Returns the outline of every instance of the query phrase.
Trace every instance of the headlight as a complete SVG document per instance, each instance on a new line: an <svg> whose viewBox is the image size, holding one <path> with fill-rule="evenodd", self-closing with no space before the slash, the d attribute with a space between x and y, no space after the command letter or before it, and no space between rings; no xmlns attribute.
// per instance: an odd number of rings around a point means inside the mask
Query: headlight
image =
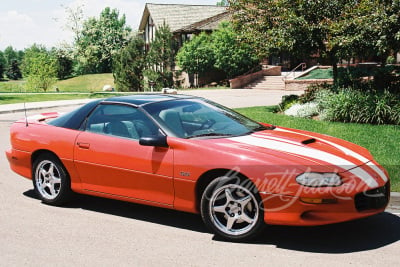
<svg viewBox="0 0 400 267"><path fill-rule="evenodd" d="M301 174L296 177L296 182L300 184L300 185L312 187L330 187L339 186L343 183L340 177L337 173L321 173L311 172L307 172L302 174Z"/></svg>

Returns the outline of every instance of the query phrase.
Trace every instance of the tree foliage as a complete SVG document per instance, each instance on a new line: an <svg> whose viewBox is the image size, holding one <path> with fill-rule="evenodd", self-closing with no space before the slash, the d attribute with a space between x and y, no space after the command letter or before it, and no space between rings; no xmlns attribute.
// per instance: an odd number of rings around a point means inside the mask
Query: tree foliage
<svg viewBox="0 0 400 267"><path fill-rule="evenodd" d="M43 46L38 45L34 44L30 48L26 49L22 65L23 74L26 79L26 86L31 89L37 90L42 89L45 91L57 81L57 61L51 53Z"/></svg>
<svg viewBox="0 0 400 267"><path fill-rule="evenodd" d="M78 35L75 37L77 58L79 62L79 68L81 73L100 73L111 72L112 68L112 56L120 49L126 46L129 40L131 32L131 28L126 25L126 20L125 15L119 16L119 11L115 9L111 9L107 6L101 13L99 18L92 17L83 22L82 28L78 33L79 27L75 27Z"/></svg>
<svg viewBox="0 0 400 267"><path fill-rule="evenodd" d="M229 1L227 0L222 0L220 1L219 1L215 4L218 6L229 6Z"/></svg>
<svg viewBox="0 0 400 267"><path fill-rule="evenodd" d="M17 80L22 78L22 73L20 67L20 62L15 59L14 58L11 62L11 64L9 65L7 70L6 73L7 78L13 80Z"/></svg>
<svg viewBox="0 0 400 267"><path fill-rule="evenodd" d="M217 31L212 32L212 45L215 55L215 67L225 72L228 78L232 78L235 76L242 74L258 64L258 58L251 47L251 46L245 43L239 42L236 32L233 29L230 23L226 22L222 22Z"/></svg>
<svg viewBox="0 0 400 267"><path fill-rule="evenodd" d="M169 26L164 22L157 30L155 34L155 38L151 45L150 49L146 57L146 67L145 74L150 81L155 83L155 88L159 89L173 86L173 75L174 61L176 53L176 43L170 30Z"/></svg>
<svg viewBox="0 0 400 267"><path fill-rule="evenodd" d="M384 0L346 0L316 1L300 0L296 1L284 0L268 0L264 1L250 0L231 0L230 8L234 13L233 20L235 28L240 34L241 38L254 47L258 54L264 57L282 52L286 52L290 54L304 59L312 55L319 55L320 59L333 65L335 80L337 76L336 64L340 58L380 56L383 63L389 54L399 50L400 42L400 5L399 0L390 1Z"/></svg>
<svg viewBox="0 0 400 267"><path fill-rule="evenodd" d="M145 64L144 43L143 39L138 37L133 37L130 41L126 47L122 49L117 53L113 57L113 74L117 90L120 91L143 91L143 71Z"/></svg>
<svg viewBox="0 0 400 267"><path fill-rule="evenodd" d="M204 32L203 32L184 44L178 52L176 57L178 66L184 71L190 74L202 74L213 69L215 62L215 57L213 48L211 44L212 43L212 39L210 35Z"/></svg>
<svg viewBox="0 0 400 267"><path fill-rule="evenodd" d="M61 80L67 78L71 76L73 71L73 59L71 55L72 53L69 51L63 48L52 48L51 52L52 56L56 59L57 74L57 78Z"/></svg>
<svg viewBox="0 0 400 267"><path fill-rule="evenodd" d="M332 30L332 37L329 44L332 47L337 47L338 57L347 58L355 57L367 60L373 57L378 57L383 64L387 61L388 56L400 50L400 0L391 1L379 0L360 0L350 5L346 5L342 16L337 24L333 25Z"/></svg>
<svg viewBox="0 0 400 267"><path fill-rule="evenodd" d="M326 45L326 41L330 40L330 26L342 15L343 7L352 0L315 1L301 0L297 1L281 0L269 0L265 1L247 0L236 0L231 2L230 8L235 12L233 19L235 28L240 34L242 38L255 47L258 54L263 57L282 52L288 52L299 57L306 57L320 52L322 56L326 56L330 51Z"/></svg>
<svg viewBox="0 0 400 267"><path fill-rule="evenodd" d="M20 69L20 65L22 61L24 56L24 52L15 50L12 46L8 46L4 51L4 57L6 62L5 67L5 73L7 78L13 80L17 80L23 77Z"/></svg>
<svg viewBox="0 0 400 267"><path fill-rule="evenodd" d="M0 51L0 80L2 80L3 79L6 67L6 61L4 55L2 51Z"/></svg>
<svg viewBox="0 0 400 267"><path fill-rule="evenodd" d="M216 69L225 72L228 78L230 78L242 74L258 64L258 56L253 52L253 48L249 45L237 39L237 35L229 22L222 22L217 31L215 31L210 35L203 33L195 37L190 41L184 44L177 54L177 60L178 64L182 69L190 74L202 74L208 71Z"/></svg>

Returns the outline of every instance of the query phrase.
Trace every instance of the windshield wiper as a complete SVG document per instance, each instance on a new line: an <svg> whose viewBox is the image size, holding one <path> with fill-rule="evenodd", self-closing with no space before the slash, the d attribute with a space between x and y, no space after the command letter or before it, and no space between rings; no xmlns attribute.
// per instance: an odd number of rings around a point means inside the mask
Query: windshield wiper
<svg viewBox="0 0 400 267"><path fill-rule="evenodd" d="M192 136L189 136L188 139L200 137L206 137L211 136L209 137L216 136L232 136L232 134L218 133L211 132L209 133L205 133Z"/></svg>
<svg viewBox="0 0 400 267"><path fill-rule="evenodd" d="M276 129L276 126L272 125L273 126L260 126L254 129L243 134L243 135L247 135L260 131L268 130L272 130Z"/></svg>
<svg viewBox="0 0 400 267"><path fill-rule="evenodd" d="M272 130L276 129L276 126L272 125L273 126L264 126L262 125L256 128L251 131L250 132L250 133L260 131L268 130Z"/></svg>

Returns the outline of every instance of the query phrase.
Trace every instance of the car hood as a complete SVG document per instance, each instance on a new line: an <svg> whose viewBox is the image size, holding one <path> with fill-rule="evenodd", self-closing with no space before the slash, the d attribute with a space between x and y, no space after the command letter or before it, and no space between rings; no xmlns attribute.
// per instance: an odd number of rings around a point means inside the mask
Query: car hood
<svg viewBox="0 0 400 267"><path fill-rule="evenodd" d="M277 127L276 129L257 132L250 135L228 138L229 146L242 150L246 150L248 154L255 153L259 156L263 153L263 157L279 159L295 164L311 167L319 166L321 170L334 169L338 172L338 168L342 171L349 170L373 160L371 154L364 148L346 141L325 135L286 128Z"/></svg>

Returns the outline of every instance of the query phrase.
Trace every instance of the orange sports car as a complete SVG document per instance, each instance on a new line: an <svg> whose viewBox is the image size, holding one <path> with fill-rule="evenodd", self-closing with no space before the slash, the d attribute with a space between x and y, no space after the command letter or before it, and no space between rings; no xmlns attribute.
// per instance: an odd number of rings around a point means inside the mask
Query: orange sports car
<svg viewBox="0 0 400 267"><path fill-rule="evenodd" d="M67 114L45 113L15 122L11 128L11 148L6 153L12 170L33 181L34 190L45 204L61 205L71 197L73 192L128 201L194 213L200 213L206 225L216 234L226 239L239 241L255 237L263 228L265 224L302 225L318 225L334 223L370 216L384 211L389 199L390 185L387 173L373 158L367 150L352 143L325 135L258 123L235 112L205 99L185 95L141 94L93 101Z"/></svg>

